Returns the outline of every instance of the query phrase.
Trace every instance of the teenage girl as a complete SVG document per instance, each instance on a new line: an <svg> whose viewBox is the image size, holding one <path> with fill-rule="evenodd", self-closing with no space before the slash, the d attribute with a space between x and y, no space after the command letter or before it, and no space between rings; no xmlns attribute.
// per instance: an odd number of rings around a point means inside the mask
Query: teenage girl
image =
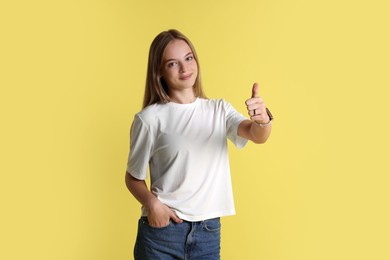
<svg viewBox="0 0 390 260"><path fill-rule="evenodd" d="M138 224L138 232L134 252L135 259L149 260L166 259L205 259L209 260L220 259L220 217L235 214L230 174L227 146L228 138L239 148L244 147L248 140L258 143L265 143L271 132L272 115L258 94L259 88L257 82L253 85L251 98L245 101L250 119L240 114L224 99L206 99L201 86L198 57L190 40L177 30L169 30L160 33L152 42L149 53L146 86L142 111L136 114L131 128L130 147L126 176L126 185L135 198L142 204L142 215ZM145 183L148 167L150 172L150 191Z"/></svg>

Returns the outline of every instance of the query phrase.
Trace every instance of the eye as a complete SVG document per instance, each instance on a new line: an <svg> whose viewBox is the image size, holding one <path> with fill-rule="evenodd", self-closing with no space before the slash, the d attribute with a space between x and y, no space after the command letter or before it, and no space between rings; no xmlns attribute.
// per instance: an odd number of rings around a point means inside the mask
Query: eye
<svg viewBox="0 0 390 260"><path fill-rule="evenodd" d="M177 62L170 62L166 65L170 68L173 67L177 65Z"/></svg>
<svg viewBox="0 0 390 260"><path fill-rule="evenodd" d="M190 61L193 60L193 56L188 56L186 59L186 61Z"/></svg>

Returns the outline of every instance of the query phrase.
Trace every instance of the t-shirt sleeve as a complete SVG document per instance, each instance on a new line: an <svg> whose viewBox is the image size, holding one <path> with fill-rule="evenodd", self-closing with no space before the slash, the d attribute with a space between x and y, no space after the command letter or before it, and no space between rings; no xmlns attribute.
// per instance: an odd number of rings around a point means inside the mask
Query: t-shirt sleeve
<svg viewBox="0 0 390 260"><path fill-rule="evenodd" d="M239 124L243 121L247 119L247 118L237 111L235 109L231 104L224 100L224 106L226 113L226 118L227 136L235 145L238 148L243 148L249 140L239 136L237 131L238 129Z"/></svg>
<svg viewBox="0 0 390 260"><path fill-rule="evenodd" d="M133 122L131 127L130 138L130 150L128 158L127 168L127 172L137 179L144 180L147 178L147 172L153 144L150 132L146 125L138 115L136 115Z"/></svg>

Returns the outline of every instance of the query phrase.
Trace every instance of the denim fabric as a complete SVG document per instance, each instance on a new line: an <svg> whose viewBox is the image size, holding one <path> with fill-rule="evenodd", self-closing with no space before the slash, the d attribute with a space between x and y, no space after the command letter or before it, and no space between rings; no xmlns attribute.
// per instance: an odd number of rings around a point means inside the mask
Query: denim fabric
<svg viewBox="0 0 390 260"><path fill-rule="evenodd" d="M141 217L138 224L138 232L136 242L134 249L134 256L135 260L171 260L175 259L188 260L220 260L220 228L221 230L220 218L216 218L208 220L196 222L190 222L184 221L180 225L172 221L166 227L158 228L149 226L148 222L146 217Z"/></svg>

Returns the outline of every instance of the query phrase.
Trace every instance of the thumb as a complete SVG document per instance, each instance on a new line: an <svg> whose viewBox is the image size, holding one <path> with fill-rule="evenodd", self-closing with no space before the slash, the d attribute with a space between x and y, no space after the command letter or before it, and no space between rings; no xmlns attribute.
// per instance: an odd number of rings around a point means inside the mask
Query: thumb
<svg viewBox="0 0 390 260"><path fill-rule="evenodd" d="M171 211L170 218L176 223L181 223L184 221L178 217L173 211Z"/></svg>
<svg viewBox="0 0 390 260"><path fill-rule="evenodd" d="M252 92L252 98L258 97L259 88L258 83L254 83L253 85Z"/></svg>

